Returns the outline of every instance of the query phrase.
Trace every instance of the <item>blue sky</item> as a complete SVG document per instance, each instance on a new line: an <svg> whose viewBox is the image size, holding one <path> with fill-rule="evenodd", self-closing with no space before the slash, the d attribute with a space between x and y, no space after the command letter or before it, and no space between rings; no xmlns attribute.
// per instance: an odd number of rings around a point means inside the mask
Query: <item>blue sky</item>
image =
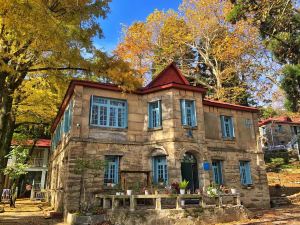
<svg viewBox="0 0 300 225"><path fill-rule="evenodd" d="M182 0L111 0L110 7L111 11L108 15L106 19L100 22L102 28L105 36L103 39L95 39L95 45L99 48L103 49L106 51L110 52L114 49L118 42L120 38L121 34L121 24L129 25L136 21L144 21L148 15L156 9L163 10L173 9L177 10Z"/></svg>

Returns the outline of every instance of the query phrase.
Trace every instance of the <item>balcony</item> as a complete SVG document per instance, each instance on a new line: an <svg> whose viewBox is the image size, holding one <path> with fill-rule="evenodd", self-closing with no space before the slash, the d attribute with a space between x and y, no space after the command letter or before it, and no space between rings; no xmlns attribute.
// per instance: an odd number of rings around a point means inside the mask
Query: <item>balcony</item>
<svg viewBox="0 0 300 225"><path fill-rule="evenodd" d="M43 166L44 159L42 158L31 158L28 163L29 166L32 167L47 167L45 166L47 165Z"/></svg>

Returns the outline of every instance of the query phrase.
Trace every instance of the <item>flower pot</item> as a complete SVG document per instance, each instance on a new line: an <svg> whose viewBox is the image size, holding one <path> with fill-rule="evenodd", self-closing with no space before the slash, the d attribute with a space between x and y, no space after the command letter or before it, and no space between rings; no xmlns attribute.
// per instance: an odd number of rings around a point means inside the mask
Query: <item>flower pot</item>
<svg viewBox="0 0 300 225"><path fill-rule="evenodd" d="M128 195L132 195L132 190L127 190L126 193Z"/></svg>
<svg viewBox="0 0 300 225"><path fill-rule="evenodd" d="M232 195L233 194L237 194L237 189L233 188L231 190Z"/></svg>
<svg viewBox="0 0 300 225"><path fill-rule="evenodd" d="M181 200L181 206L184 206L185 204L185 200Z"/></svg>
<svg viewBox="0 0 300 225"><path fill-rule="evenodd" d="M147 190L145 190L145 195L149 195L149 191Z"/></svg>
<svg viewBox="0 0 300 225"><path fill-rule="evenodd" d="M184 195L185 193L185 189L180 189L180 194Z"/></svg>

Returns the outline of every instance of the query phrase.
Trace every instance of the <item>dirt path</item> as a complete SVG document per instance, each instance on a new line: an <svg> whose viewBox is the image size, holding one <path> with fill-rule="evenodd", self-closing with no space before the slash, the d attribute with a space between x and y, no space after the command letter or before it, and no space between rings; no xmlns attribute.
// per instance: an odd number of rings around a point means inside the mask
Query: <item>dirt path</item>
<svg viewBox="0 0 300 225"><path fill-rule="evenodd" d="M276 208L268 210L263 210L253 211L254 215L255 213L254 219L249 220L245 221L236 222L223 224L221 225L280 225L286 225L284 224L293 225L300 225L300 205L291 205L284 207Z"/></svg>
<svg viewBox="0 0 300 225"><path fill-rule="evenodd" d="M29 200L18 200L16 203L16 208L10 208L8 204L5 205L5 212L0 214L0 225L66 225L59 220L49 219L45 219L43 213L42 208L40 207L44 206L39 202L32 202Z"/></svg>

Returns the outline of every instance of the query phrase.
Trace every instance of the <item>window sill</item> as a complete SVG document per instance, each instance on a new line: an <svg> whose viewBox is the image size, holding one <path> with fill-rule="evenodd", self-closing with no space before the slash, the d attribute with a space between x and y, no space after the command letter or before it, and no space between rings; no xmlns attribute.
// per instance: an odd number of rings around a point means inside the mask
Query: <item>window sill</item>
<svg viewBox="0 0 300 225"><path fill-rule="evenodd" d="M189 129L196 130L199 128L196 126L194 126L182 125L183 130L184 129Z"/></svg>
<svg viewBox="0 0 300 225"><path fill-rule="evenodd" d="M254 189L254 185L253 184L243 185L242 183L242 189L248 189L249 190Z"/></svg>
<svg viewBox="0 0 300 225"><path fill-rule="evenodd" d="M148 131L151 131L149 132L154 131L163 130L163 127L157 127L153 128L148 128Z"/></svg>
<svg viewBox="0 0 300 225"><path fill-rule="evenodd" d="M111 131L126 131L124 132L128 131L128 128L119 128L105 127L93 125L88 126L91 128L89 129L101 129Z"/></svg>
<svg viewBox="0 0 300 225"><path fill-rule="evenodd" d="M119 190L120 189L118 185L119 184L115 184L115 186L109 186L105 184L102 186L104 190Z"/></svg>
<svg viewBox="0 0 300 225"><path fill-rule="evenodd" d="M237 140L233 137L234 138L230 138L222 137L223 141L230 142L234 142Z"/></svg>

